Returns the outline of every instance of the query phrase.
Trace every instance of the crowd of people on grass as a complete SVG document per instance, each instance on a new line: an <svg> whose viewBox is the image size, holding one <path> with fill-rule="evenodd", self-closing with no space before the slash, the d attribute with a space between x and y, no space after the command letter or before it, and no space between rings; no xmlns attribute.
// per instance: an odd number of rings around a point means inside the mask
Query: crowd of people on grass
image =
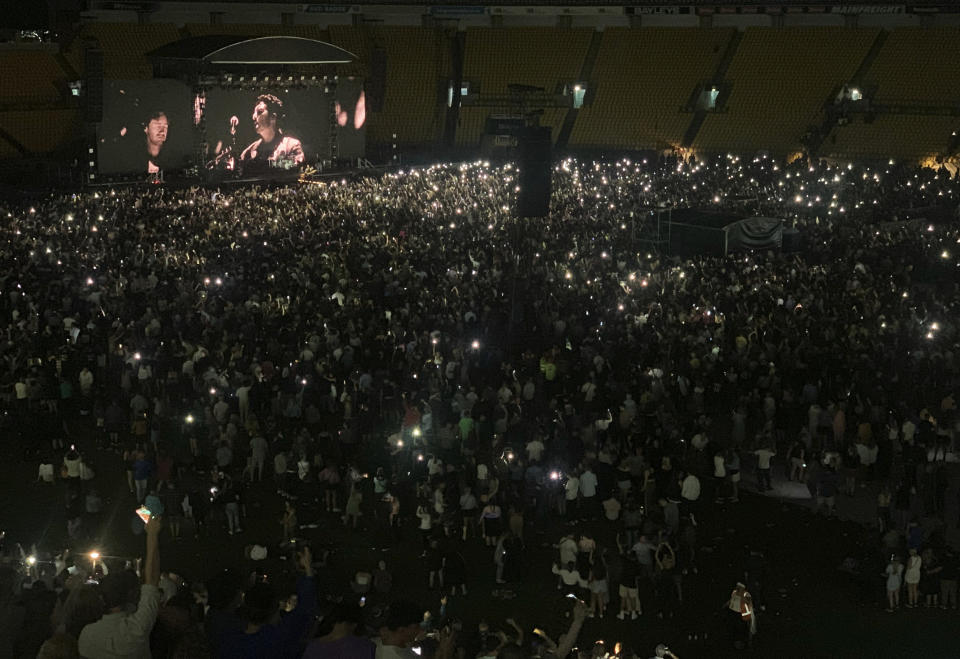
<svg viewBox="0 0 960 659"><path fill-rule="evenodd" d="M433 166L291 186L209 188L104 188L1 207L0 378L6 453L36 466L38 487L63 487L66 514L61 547L44 546L38 537L6 538L0 597L0 656L335 657L531 657L649 656L652 649L588 642L582 627L684 615L685 589L698 572L698 532L721 506L738 506L743 485L771 496L806 488L820 513L833 515L844 496L876 497L877 548L894 557L883 572L891 611L905 584L907 606L956 607L957 558L946 540L960 513L955 444L960 246L960 181L945 170L918 169L892 162L869 166L728 157L557 163L550 217L516 219L512 213L519 189L515 167L481 162ZM647 241L660 210L705 207L785 218L804 238L800 252L760 251L717 257L672 258ZM327 559L319 539L333 523L345 534L372 533L384 547L414 543L436 601L426 605L398 597L385 560L329 593L313 577ZM557 584L556 628L528 630L514 620L464 629L448 609L468 610L477 584L491 584L505 611L532 569ZM184 545L224 534L244 550L250 570L185 576L160 570L159 541ZM730 597L716 593L728 622L724 643L750 644L764 607L762 550L751 549ZM83 553L108 527L128 524L131 533L147 537L144 563ZM533 536L561 529L550 565L532 564ZM111 475L120 473L126 503L105 515ZM267 554L289 559L275 574L257 567ZM465 560L466 547L484 547L489 564ZM250 535L266 515L275 531L269 539Z"/></svg>

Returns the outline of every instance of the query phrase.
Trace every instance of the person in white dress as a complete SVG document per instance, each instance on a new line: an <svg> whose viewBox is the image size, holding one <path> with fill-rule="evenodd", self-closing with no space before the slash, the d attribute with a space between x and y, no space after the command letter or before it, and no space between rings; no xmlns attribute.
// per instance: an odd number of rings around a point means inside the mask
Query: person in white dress
<svg viewBox="0 0 960 659"><path fill-rule="evenodd" d="M907 595L908 597L907 608L912 608L918 605L919 593L919 584L921 577L922 558L918 554L916 549L910 548L904 576L904 580L907 586Z"/></svg>

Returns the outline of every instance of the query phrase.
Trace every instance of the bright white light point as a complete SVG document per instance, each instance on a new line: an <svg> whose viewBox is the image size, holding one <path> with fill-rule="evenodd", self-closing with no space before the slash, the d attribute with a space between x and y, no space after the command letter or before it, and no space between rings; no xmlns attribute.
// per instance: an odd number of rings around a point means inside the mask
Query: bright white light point
<svg viewBox="0 0 960 659"><path fill-rule="evenodd" d="M569 280L570 279L572 279L572 273L568 272L565 273L565 278Z"/></svg>
<svg viewBox="0 0 960 659"><path fill-rule="evenodd" d="M635 275L634 273L630 273L628 277L629 280L631 281L635 280Z"/></svg>
<svg viewBox="0 0 960 659"><path fill-rule="evenodd" d="M141 353L137 352L134 355L134 359L136 360L140 360L141 358Z"/></svg>
<svg viewBox="0 0 960 659"><path fill-rule="evenodd" d="M474 350L475 350L479 349L480 345L479 341L475 340L474 340L471 345Z"/></svg>
<svg viewBox="0 0 960 659"><path fill-rule="evenodd" d="M94 281L91 277L88 277L86 281L86 283L89 287L89 285L93 285Z"/></svg>
<svg viewBox="0 0 960 659"><path fill-rule="evenodd" d="M933 331L938 331L940 328L938 323L936 322L935 322L930 325L930 329Z"/></svg>
<svg viewBox="0 0 960 659"><path fill-rule="evenodd" d="M35 556L31 555L26 558L26 561L28 565L32 566L36 564L37 560Z"/></svg>
<svg viewBox="0 0 960 659"><path fill-rule="evenodd" d="M941 254L941 258L946 259L950 257L950 255L948 251L944 250Z"/></svg>
<svg viewBox="0 0 960 659"><path fill-rule="evenodd" d="M223 282L221 278L217 277L215 281L216 285L220 286Z"/></svg>
<svg viewBox="0 0 960 659"><path fill-rule="evenodd" d="M625 310L624 309L624 305L623 304L619 304L618 306L618 310L621 311Z"/></svg>
<svg viewBox="0 0 960 659"><path fill-rule="evenodd" d="M604 259L608 258L608 256L607 252L602 252L601 255L602 258Z"/></svg>
<svg viewBox="0 0 960 659"><path fill-rule="evenodd" d="M216 395L217 391L216 388L212 387L209 390L210 395Z"/></svg>

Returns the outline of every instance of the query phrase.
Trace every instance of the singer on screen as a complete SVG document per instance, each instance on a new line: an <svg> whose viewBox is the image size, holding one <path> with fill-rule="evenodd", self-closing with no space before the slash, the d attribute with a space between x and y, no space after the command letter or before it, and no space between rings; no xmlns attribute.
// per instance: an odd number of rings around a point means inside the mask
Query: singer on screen
<svg viewBox="0 0 960 659"><path fill-rule="evenodd" d="M283 102L271 93L258 96L252 117L259 138L251 144L242 152L240 160L245 172L260 170L272 166L279 166L285 162L298 165L304 162L304 155L301 143L298 139L284 134L280 127L284 118Z"/></svg>
<svg viewBox="0 0 960 659"><path fill-rule="evenodd" d="M147 172L151 174L157 174L164 169L164 164L161 160L162 151L167 139L169 124L168 118L162 110L151 112L145 119L144 123L146 166Z"/></svg>

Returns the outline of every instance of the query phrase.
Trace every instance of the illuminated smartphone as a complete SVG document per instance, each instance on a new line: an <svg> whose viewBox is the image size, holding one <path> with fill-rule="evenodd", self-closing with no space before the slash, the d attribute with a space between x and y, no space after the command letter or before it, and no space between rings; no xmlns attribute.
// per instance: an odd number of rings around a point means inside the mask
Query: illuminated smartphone
<svg viewBox="0 0 960 659"><path fill-rule="evenodd" d="M573 593L569 593L565 596L568 598L573 599L578 599L577 595Z"/></svg>
<svg viewBox="0 0 960 659"><path fill-rule="evenodd" d="M136 509L136 514L140 517L144 524L148 523L151 516L151 513L149 509L143 506Z"/></svg>

